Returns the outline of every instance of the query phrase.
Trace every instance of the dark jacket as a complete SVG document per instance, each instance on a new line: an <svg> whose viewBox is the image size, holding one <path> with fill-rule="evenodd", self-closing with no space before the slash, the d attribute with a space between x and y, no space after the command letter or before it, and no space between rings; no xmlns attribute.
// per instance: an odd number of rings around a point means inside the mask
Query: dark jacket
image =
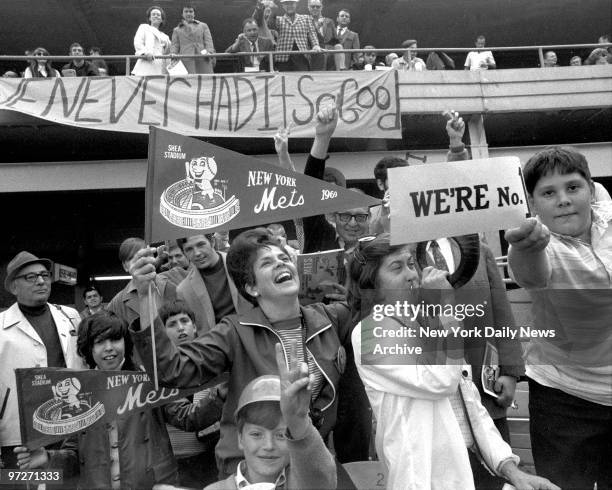
<svg viewBox="0 0 612 490"><path fill-rule="evenodd" d="M335 228L326 220L325 215L316 215L303 218L304 242L303 253L311 253L341 248L338 241L338 237ZM318 159L309 154L304 171L304 175L323 180L326 161L325 159Z"/></svg>
<svg viewBox="0 0 612 490"><path fill-rule="evenodd" d="M221 420L221 438L216 448L216 454L220 472L228 475L234 472L237 464L242 457L242 452L238 447L234 414L241 391L250 381L259 376L278 373L275 356L275 344L281 340L259 307L250 307L239 314L226 317L212 329L192 342L175 347L168 338L160 320L156 318L154 327L160 383L165 386L192 387L206 383L229 369L228 393ZM312 410L315 424L324 438L333 427L336 419L337 389L341 373L344 369L345 355L341 345L350 340L350 311L344 302L331 305L315 304L301 308L306 330L306 347L314 357L323 374L325 381L318 397L313 403ZM131 328L135 346L145 362L148 373L152 373L152 358L151 337L149 329L140 332L140 324L136 321Z"/></svg>

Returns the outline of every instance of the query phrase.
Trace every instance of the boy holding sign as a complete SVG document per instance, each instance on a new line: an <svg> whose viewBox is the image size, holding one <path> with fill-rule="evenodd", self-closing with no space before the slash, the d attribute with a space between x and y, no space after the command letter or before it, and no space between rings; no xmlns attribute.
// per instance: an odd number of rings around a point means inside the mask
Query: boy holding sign
<svg viewBox="0 0 612 490"><path fill-rule="evenodd" d="M593 488L595 481L601 487L612 485L612 447L609 442L612 438L612 339L610 335L610 320L612 316L612 206L606 202L594 203L594 188L586 158L573 149L553 147L534 155L525 165L524 176L530 204L537 217L527 219L521 226L507 230L506 237L511 246L507 257L517 283L529 290L533 302L534 326L526 353L527 372L530 392L530 431L535 464L538 474L555 478L569 488Z"/></svg>

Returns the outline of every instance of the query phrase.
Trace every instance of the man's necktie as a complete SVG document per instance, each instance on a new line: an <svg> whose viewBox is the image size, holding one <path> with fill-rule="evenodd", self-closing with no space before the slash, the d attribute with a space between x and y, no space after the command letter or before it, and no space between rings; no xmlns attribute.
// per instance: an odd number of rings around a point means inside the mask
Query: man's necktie
<svg viewBox="0 0 612 490"><path fill-rule="evenodd" d="M252 65L255 66L259 65L259 60L257 56L252 56L251 61L252 61ZM251 50L253 53L257 53L258 51L256 42L251 42Z"/></svg>
<svg viewBox="0 0 612 490"><path fill-rule="evenodd" d="M438 243L434 239L430 244L430 248L434 261L435 268L441 270L445 271L449 271L448 265L441 251Z"/></svg>

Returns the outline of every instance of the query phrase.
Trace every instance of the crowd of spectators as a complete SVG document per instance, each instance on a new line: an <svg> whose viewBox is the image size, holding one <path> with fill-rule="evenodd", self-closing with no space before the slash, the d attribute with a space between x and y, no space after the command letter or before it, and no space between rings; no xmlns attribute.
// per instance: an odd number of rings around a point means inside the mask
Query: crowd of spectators
<svg viewBox="0 0 612 490"><path fill-rule="evenodd" d="M518 338L488 338L499 354L499 373L491 393L482 383L484 341L465 342L462 355L441 360L434 349L417 362L401 365L367 361L373 325L390 331L413 327L474 329L475 323L434 315L410 319L398 314L375 320L375 305L393 305L398 299L423 300L432 288L451 294L450 278L467 252L454 239L440 238L425 243L426 265L417 258L416 244L391 247L388 234L391 220L388 168L408 166L406 159L385 156L374 168L374 178L385 199L377 208L360 207L294 221L297 240L290 241L281 223L246 231L230 241L227 233L197 234L155 250L138 237L126 238L119 248L119 260L132 279L107 305L95 285L85 288L83 311L48 303L51 287L51 261L22 251L8 264L5 287L17 301L0 315L0 385L15 389L13 368L41 366L114 370L152 370L153 357L165 386L191 388L212 381L216 385L154 410L144 407L108 423L84 429L58 446L25 447L16 424L17 398L9 394L0 423L1 463L7 469L61 468L84 488L149 488L154 484L181 485L193 488L239 488L268 483L260 488L356 488L341 463L380 459L389 471L387 488L500 488L506 480L519 489L604 488L610 484L610 371L601 355L609 346L609 302L601 302L594 293L582 294L577 302L546 294L548 287L610 291L610 202L599 202L585 158L573 149L551 148L532 156L525 168L526 192L539 220L531 218L505 233L511 247L508 257L516 280L532 294L538 328L565 328L574 339L588 310L590 330L602 341L580 347L588 354L581 365L567 361L582 351L567 352L544 339L531 339L524 358ZM505 287L490 249L475 236L479 265L453 295L470 293L473 303L487 305L482 325L513 328L515 324ZM296 254L343 249L345 264L324 303L300 304ZM522 471L512 450L506 411L515 397L517 381L529 380L532 444L537 476ZM328 148L339 118L334 105L322 107L304 174L346 186L346 178L327 165ZM453 112L446 126L450 162L470 158L462 140L466 124ZM288 150L288 130L274 137L281 167L294 168ZM149 429L146 439L139 436L142 423ZM493 63L486 54L476 65ZM213 381L225 371L229 381Z"/></svg>
<svg viewBox="0 0 612 490"><path fill-rule="evenodd" d="M440 51L430 52L426 61L418 57L417 39L406 39L400 46L406 50L400 55L393 53L384 56L379 52L365 51L376 49L372 44L365 44L363 52L342 53L337 51L345 49L357 50L362 48L359 33L350 29L351 13L346 7L338 11L335 19L323 16L324 0L308 0L308 14L297 14L297 0L280 0L280 7L272 0L257 0L256 8L242 22L242 30L231 45L225 49L225 53L254 53L274 51L295 52L274 54L274 69L278 71L386 70L416 71L454 69L456 64L451 57ZM131 71L133 75L213 73L218 59L206 55L216 53L211 29L207 24L196 19L196 9L189 3L182 8L182 19L169 36L163 29L167 16L161 6L151 6L145 13L145 22L138 27L134 39L135 54L140 57ZM51 60L31 60L23 73L12 70L3 73L5 77L22 77L93 76L110 74L99 47L91 47L88 54L100 59L85 60L74 58L59 71L53 68ZM478 51L469 51L464 64L466 70L484 70L497 68L493 53L485 48L485 35L479 34L474 44ZM234 72L269 70L268 55L254 54L238 56L233 61ZM609 64L612 60L612 48L595 48L583 58L574 55L567 66ZM547 51L544 55L542 67L558 67L558 60L555 51ZM69 47L68 54L74 57L85 55L83 47L76 41ZM43 46L25 53L34 56L50 56ZM601 45L610 43L610 35L602 35L598 41ZM177 55L181 55L180 59L172 59ZM173 58L159 58L165 55Z"/></svg>

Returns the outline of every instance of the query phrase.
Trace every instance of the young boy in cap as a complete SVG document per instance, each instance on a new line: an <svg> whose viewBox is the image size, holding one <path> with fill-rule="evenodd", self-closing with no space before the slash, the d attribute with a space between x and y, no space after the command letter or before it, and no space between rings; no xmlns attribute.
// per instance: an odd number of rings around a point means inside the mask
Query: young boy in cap
<svg viewBox="0 0 612 490"><path fill-rule="evenodd" d="M297 362L297 344L292 341L286 363L281 344L276 344L276 359L280 375L264 375L253 380L242 391L235 413L238 430L239 447L243 450L245 459L239 463L235 474L224 480L209 486L204 490L256 489L261 490L284 489L335 489L337 484L335 463L318 432L314 427L308 415L313 380L309 378L306 364Z"/></svg>
<svg viewBox="0 0 612 490"><path fill-rule="evenodd" d="M538 474L562 482L564 488L593 488L596 481L600 488L612 486L612 376L612 332L610 325L612 314L612 207L610 202L594 202L594 187L585 156L570 148L551 147L531 157L524 167L524 177L530 205L538 218L529 218L519 227L506 231L506 239L511 245L508 255L509 263L518 284L528 289L533 302L534 330L525 353L529 390L530 431L535 465Z"/></svg>

